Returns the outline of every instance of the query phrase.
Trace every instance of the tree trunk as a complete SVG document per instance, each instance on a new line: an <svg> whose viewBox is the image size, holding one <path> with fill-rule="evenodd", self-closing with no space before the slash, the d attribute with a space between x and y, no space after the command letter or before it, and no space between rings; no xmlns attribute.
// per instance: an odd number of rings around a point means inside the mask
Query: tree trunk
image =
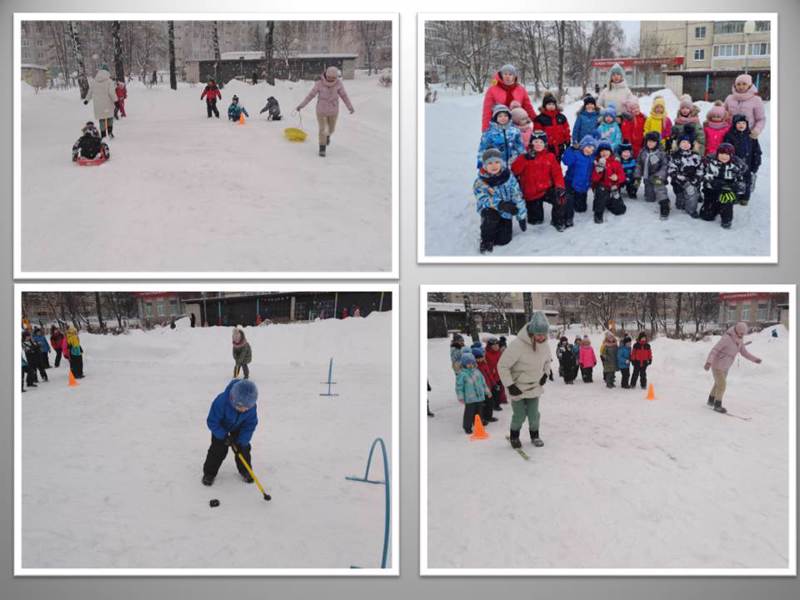
<svg viewBox="0 0 800 600"><path fill-rule="evenodd" d="M275 25L275 21L267 21L266 24L264 52L265 70L265 78L268 85L275 86L275 78L273 66L274 31Z"/></svg>
<svg viewBox="0 0 800 600"><path fill-rule="evenodd" d="M105 330L105 326L103 320L102 314L101 299L99 292L95 292L95 297L96 307L99 325L101 331Z"/></svg>
<svg viewBox="0 0 800 600"><path fill-rule="evenodd" d="M556 21L557 48L558 52L558 78L557 82L558 86L558 95L559 101L563 101L564 95L564 79L565 57L566 33L566 29L567 23L564 21Z"/></svg>
<svg viewBox="0 0 800 600"><path fill-rule="evenodd" d="M171 89L177 90L177 77L175 59L175 46L174 25L174 21L168 21L168 35L169 57L170 85Z"/></svg>
<svg viewBox="0 0 800 600"><path fill-rule="evenodd" d="M65 87L69 87L70 84L66 53L64 43L64 32L62 22L51 22L50 24L53 37L56 55L65 83Z"/></svg>
<svg viewBox="0 0 800 600"><path fill-rule="evenodd" d="M69 22L70 33L75 60L77 65L78 83L80 90L81 99L84 99L88 93L89 87L85 66L78 28L78 24L74 21Z"/></svg>
<svg viewBox="0 0 800 600"><path fill-rule="evenodd" d="M525 314L526 319L530 317L533 312L532 297L532 293L528 292L523 292L523 303Z"/></svg>
<svg viewBox="0 0 800 600"><path fill-rule="evenodd" d="M215 63L214 64L214 77L215 81L220 88L223 87L219 78L219 64L221 60L221 55L219 43L218 28L218 21L213 21L212 39Z"/></svg>
<svg viewBox="0 0 800 600"><path fill-rule="evenodd" d="M115 75L117 81L125 81L125 75L123 59L123 53L122 42L120 34L121 21L112 21L112 32L113 52Z"/></svg>
<svg viewBox="0 0 800 600"><path fill-rule="evenodd" d="M676 338L680 339L681 335L681 319L682 303L682 299L683 293L679 292L678 291L676 299L675 324L675 332Z"/></svg>

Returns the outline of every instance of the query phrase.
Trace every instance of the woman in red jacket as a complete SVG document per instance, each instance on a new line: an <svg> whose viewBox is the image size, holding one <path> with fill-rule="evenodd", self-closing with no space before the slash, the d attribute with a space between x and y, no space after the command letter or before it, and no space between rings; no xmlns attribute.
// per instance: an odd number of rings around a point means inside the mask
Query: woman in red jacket
<svg viewBox="0 0 800 600"><path fill-rule="evenodd" d="M592 186L594 191L593 210L595 223L603 223L603 214L607 208L613 215L622 215L627 211L620 190L626 179L623 167L613 153L611 146L605 139L598 144L595 168L592 174Z"/></svg>
<svg viewBox="0 0 800 600"><path fill-rule="evenodd" d="M537 116L527 91L518 81L516 68L512 65L506 63L496 75L496 82L487 89L484 99L481 129L483 133L488 129L491 119L493 107L499 103L513 109L512 103L518 103L527 113L532 120Z"/></svg>
<svg viewBox="0 0 800 600"><path fill-rule="evenodd" d="M551 214L551 224L560 232L564 231L568 222L573 218L569 210L563 175L560 164L555 157L547 148L547 136L543 131L533 130L528 151L516 159L512 166L512 172L517 176L528 213L528 223L535 225L544 222L543 202L549 202L553 207Z"/></svg>
<svg viewBox="0 0 800 600"><path fill-rule="evenodd" d="M548 93L544 97L540 112L533 120L534 130L542 130L547 134L548 148L555 156L559 161L564 151L569 144L571 134L568 120L558 108L556 99L553 95Z"/></svg>

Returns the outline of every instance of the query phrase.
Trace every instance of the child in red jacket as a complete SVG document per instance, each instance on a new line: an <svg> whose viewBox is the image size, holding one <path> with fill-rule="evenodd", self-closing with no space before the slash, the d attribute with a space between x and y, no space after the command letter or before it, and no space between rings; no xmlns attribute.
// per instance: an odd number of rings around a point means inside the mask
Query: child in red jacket
<svg viewBox="0 0 800 600"><path fill-rule="evenodd" d="M117 119L120 117L126 117L125 106L125 101L127 97L127 90L123 80L118 80L115 91L117 99L115 103L114 118Z"/></svg>
<svg viewBox="0 0 800 600"><path fill-rule="evenodd" d="M633 157L636 158L639 154L643 145L644 137L644 132L645 116L641 113L638 100L635 97L624 102L621 116L622 120L620 126L623 140L627 140L631 144Z"/></svg>
<svg viewBox="0 0 800 600"><path fill-rule="evenodd" d="M481 411L481 417L484 421L491 422L497 421L497 418L493 417L493 411L495 406L499 406L499 392L498 385L500 381L499 374L496 369L491 366L485 357L485 352L482 347L477 346L473 346L471 350L476 360L478 369L483 375L487 387L491 392L491 399L487 399L483 404Z"/></svg>
<svg viewBox="0 0 800 600"><path fill-rule="evenodd" d="M548 93L544 97L540 112L533 120L533 124L534 130L539 130L544 131L547 135L547 147L555 156L558 161L569 144L571 134L568 120L558 108L556 99L553 95Z"/></svg>
<svg viewBox="0 0 800 600"><path fill-rule="evenodd" d="M564 231L567 221L572 221L573 215L565 190L565 184L560 164L555 157L547 148L547 134L540 130L534 130L531 136L530 145L527 152L516 159L512 166L512 171L517 177L526 203L528 223L535 225L542 223L544 219L543 203L548 201L553 207L551 213L551 224L560 232Z"/></svg>
<svg viewBox="0 0 800 600"><path fill-rule="evenodd" d="M222 96L216 83L213 78L210 78L201 95L201 100L205 99L207 107L207 117L211 119L212 113L219 119L219 112L216 105L217 101L222 99Z"/></svg>
<svg viewBox="0 0 800 600"><path fill-rule="evenodd" d="M646 373L647 367L652 363L652 351L647 339L647 333L641 332L637 337L637 341L633 346L630 357L630 361L633 366L633 371L630 383L630 388L634 389L639 378L642 390L647 387L647 377Z"/></svg>
<svg viewBox="0 0 800 600"><path fill-rule="evenodd" d="M620 191L626 180L625 172L620 162L614 155L610 143L604 140L598 144L595 168L592 174L592 186L594 191L593 210L595 223L603 223L603 214L607 208L613 215L622 215L627 211Z"/></svg>

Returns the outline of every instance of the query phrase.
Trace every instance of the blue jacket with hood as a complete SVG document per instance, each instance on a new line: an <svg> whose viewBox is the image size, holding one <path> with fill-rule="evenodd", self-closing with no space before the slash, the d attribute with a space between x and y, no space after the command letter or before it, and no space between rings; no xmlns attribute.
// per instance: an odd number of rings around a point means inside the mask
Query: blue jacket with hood
<svg viewBox="0 0 800 600"><path fill-rule="evenodd" d="M231 399L231 389L240 380L232 380L226 387L224 391L217 396L212 403L207 418L207 425L215 438L222 440L231 432L238 432L236 439L240 446L249 446L253 434L258 423L257 412L257 405L242 413L236 410Z"/></svg>

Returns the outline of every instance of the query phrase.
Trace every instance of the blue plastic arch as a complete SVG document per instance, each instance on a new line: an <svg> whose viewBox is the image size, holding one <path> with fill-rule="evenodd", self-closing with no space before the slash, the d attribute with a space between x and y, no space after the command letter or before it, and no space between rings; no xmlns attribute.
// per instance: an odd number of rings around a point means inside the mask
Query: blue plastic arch
<svg viewBox="0 0 800 600"><path fill-rule="evenodd" d="M378 437L373 442L370 448L364 476L363 478L353 477L346 477L347 480L367 483L385 486L385 511L384 536L381 565L381 568L387 568L388 550L388 546L390 531L391 498L390 487L390 476L386 446L382 438ZM369 480L369 472L375 448L379 443L380 445L383 457L383 464L385 481Z"/></svg>

